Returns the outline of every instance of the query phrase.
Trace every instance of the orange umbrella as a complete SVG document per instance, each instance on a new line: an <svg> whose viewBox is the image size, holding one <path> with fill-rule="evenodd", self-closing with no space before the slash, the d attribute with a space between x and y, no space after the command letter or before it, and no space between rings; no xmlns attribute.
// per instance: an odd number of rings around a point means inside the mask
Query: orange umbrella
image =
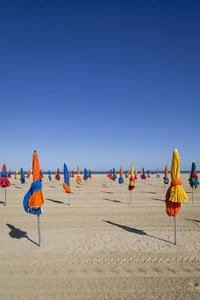
<svg viewBox="0 0 200 300"><path fill-rule="evenodd" d="M81 183L80 170L78 165L77 170L77 178L76 182L79 184Z"/></svg>
<svg viewBox="0 0 200 300"><path fill-rule="evenodd" d="M33 182L29 190L26 194L23 202L24 210L28 213L32 214L37 215L38 227L38 240L39 240L38 244L40 247L41 242L40 233L40 214L42 214L42 204L44 204L44 200L42 190L42 183L40 177L40 171L38 155L37 155L36 151L34 151L33 158L32 171L33 169Z"/></svg>

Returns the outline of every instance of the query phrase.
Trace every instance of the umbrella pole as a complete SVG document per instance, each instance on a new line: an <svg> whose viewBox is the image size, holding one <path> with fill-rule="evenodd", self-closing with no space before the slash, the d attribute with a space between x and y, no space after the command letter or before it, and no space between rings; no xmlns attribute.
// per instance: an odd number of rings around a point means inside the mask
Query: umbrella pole
<svg viewBox="0 0 200 300"><path fill-rule="evenodd" d="M71 206L70 194L68 194L69 205Z"/></svg>
<svg viewBox="0 0 200 300"><path fill-rule="evenodd" d="M177 243L177 216L174 216L174 245L178 244Z"/></svg>
<svg viewBox="0 0 200 300"><path fill-rule="evenodd" d="M79 187L79 196L80 194L80 184L78 185Z"/></svg>
<svg viewBox="0 0 200 300"><path fill-rule="evenodd" d="M130 205L132 205L132 191L130 191Z"/></svg>
<svg viewBox="0 0 200 300"><path fill-rule="evenodd" d="M120 198L121 200L122 190L121 192L122 188L120 183Z"/></svg>
<svg viewBox="0 0 200 300"><path fill-rule="evenodd" d="M4 203L5 207L7 205L6 198L6 186L5 189L5 205Z"/></svg>
<svg viewBox="0 0 200 300"><path fill-rule="evenodd" d="M192 204L194 204L194 188L192 186Z"/></svg>
<svg viewBox="0 0 200 300"><path fill-rule="evenodd" d="M38 244L40 248L41 245L41 240L40 227L40 214L38 215L37 216L38 230Z"/></svg>

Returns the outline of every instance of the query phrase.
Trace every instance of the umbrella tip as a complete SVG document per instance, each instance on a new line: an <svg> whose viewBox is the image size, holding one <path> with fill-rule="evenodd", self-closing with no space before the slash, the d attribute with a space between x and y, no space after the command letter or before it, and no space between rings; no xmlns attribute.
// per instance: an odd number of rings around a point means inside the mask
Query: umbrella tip
<svg viewBox="0 0 200 300"><path fill-rule="evenodd" d="M35 153L38 151L34 150L34 154Z"/></svg>
<svg viewBox="0 0 200 300"><path fill-rule="evenodd" d="M176 148L174 151L178 151Z"/></svg>

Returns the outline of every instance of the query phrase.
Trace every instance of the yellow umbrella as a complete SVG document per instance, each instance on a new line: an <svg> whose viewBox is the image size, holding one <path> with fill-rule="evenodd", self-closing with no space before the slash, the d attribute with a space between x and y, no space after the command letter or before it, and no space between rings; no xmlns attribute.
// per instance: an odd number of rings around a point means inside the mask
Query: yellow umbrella
<svg viewBox="0 0 200 300"><path fill-rule="evenodd" d="M181 202L184 202L188 200L188 197L182 187L182 182L180 179L180 161L179 154L177 149L175 149L173 153L172 163L171 168L171 182L170 186L167 191L166 196L165 203L166 201L166 211L169 216L175 216L174 220L175 238L175 242L174 242L176 245L176 216L179 211L181 208Z"/></svg>
<svg viewBox="0 0 200 300"><path fill-rule="evenodd" d="M130 205L132 203L131 194L131 193L135 186L134 173L134 167L132 163L131 167L131 171L130 180L128 188L130 192Z"/></svg>

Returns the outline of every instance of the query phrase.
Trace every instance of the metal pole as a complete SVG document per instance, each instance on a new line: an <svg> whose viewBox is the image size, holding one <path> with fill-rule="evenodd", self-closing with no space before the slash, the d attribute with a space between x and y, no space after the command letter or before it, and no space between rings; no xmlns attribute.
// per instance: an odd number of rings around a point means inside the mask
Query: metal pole
<svg viewBox="0 0 200 300"><path fill-rule="evenodd" d="M165 184L164 182L163 189L163 194L165 191Z"/></svg>
<svg viewBox="0 0 200 300"><path fill-rule="evenodd" d="M130 191L130 205L132 205L132 191Z"/></svg>
<svg viewBox="0 0 200 300"><path fill-rule="evenodd" d="M80 184L78 185L79 187L79 196L80 194Z"/></svg>
<svg viewBox="0 0 200 300"><path fill-rule="evenodd" d="M5 205L4 203L5 207L7 205L6 198L6 186L5 189Z"/></svg>
<svg viewBox="0 0 200 300"><path fill-rule="evenodd" d="M41 240L40 227L40 215L41 214L37 215L38 229L38 242L40 248L41 245Z"/></svg>
<svg viewBox="0 0 200 300"><path fill-rule="evenodd" d="M192 204L194 204L194 188L192 186Z"/></svg>
<svg viewBox="0 0 200 300"><path fill-rule="evenodd" d="M175 216L174 219L174 245L178 244L177 243L177 216Z"/></svg>
<svg viewBox="0 0 200 300"><path fill-rule="evenodd" d="M68 194L69 205L71 206L70 194Z"/></svg>

